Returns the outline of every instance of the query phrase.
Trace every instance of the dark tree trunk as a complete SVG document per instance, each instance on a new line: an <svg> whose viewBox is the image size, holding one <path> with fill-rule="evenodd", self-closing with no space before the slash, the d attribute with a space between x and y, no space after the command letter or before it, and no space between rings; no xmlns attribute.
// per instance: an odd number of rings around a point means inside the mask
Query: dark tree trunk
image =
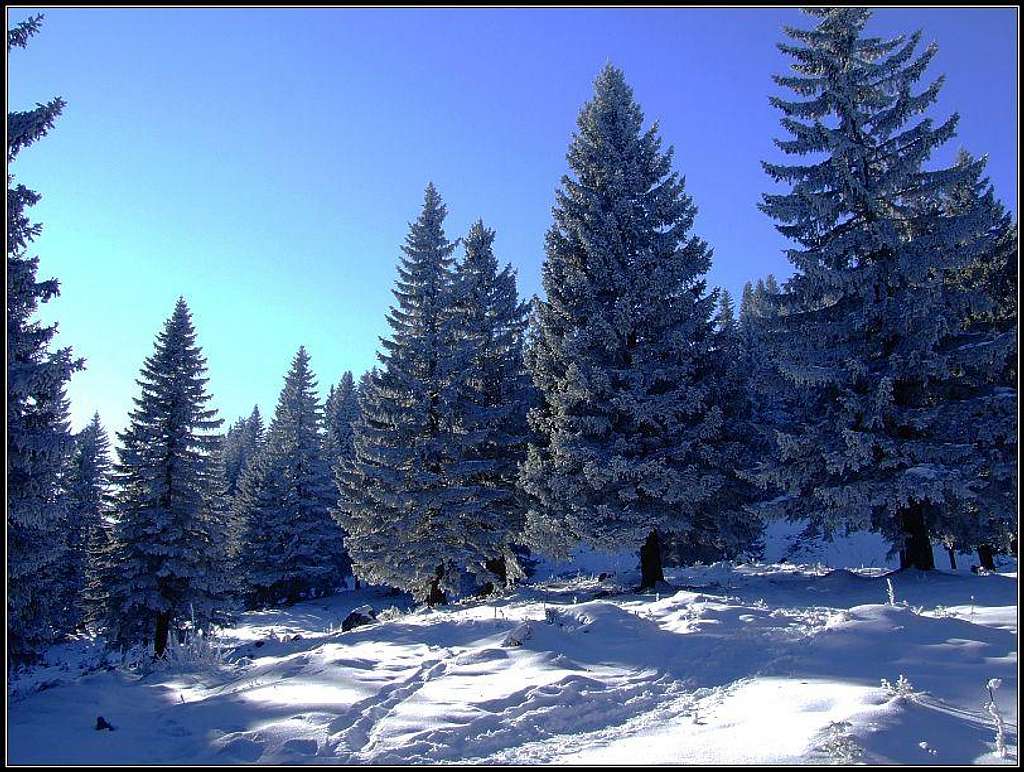
<svg viewBox="0 0 1024 772"><path fill-rule="evenodd" d="M485 562L485 568L491 573L498 577L502 587L507 586L507 565L504 557L499 557L490 559ZM480 596L488 595L496 591L495 583L491 582L486 582L479 591Z"/></svg>
<svg viewBox="0 0 1024 772"><path fill-rule="evenodd" d="M915 502L901 512L901 521L904 534L904 546L900 553L900 569L915 568L922 570L931 570L935 568L933 555L924 514L924 504Z"/></svg>
<svg viewBox="0 0 1024 772"><path fill-rule="evenodd" d="M951 571L957 569L955 554L955 548L952 546L947 546L947 550L949 558Z"/></svg>
<svg viewBox="0 0 1024 772"><path fill-rule="evenodd" d="M360 582L358 578L354 576L354 590L359 590L360 588Z"/></svg>
<svg viewBox="0 0 1024 772"><path fill-rule="evenodd" d="M435 577L431 582L426 601L429 606L432 606L446 603L447 599L445 594L440 588L440 581L443 574L443 566L438 566Z"/></svg>
<svg viewBox="0 0 1024 772"><path fill-rule="evenodd" d="M977 550L981 567L990 571L995 571L994 554L992 546L988 544L980 544Z"/></svg>
<svg viewBox="0 0 1024 772"><path fill-rule="evenodd" d="M499 578L501 587L506 586L508 581L507 576L507 564L504 556L490 559L485 564L486 569Z"/></svg>
<svg viewBox="0 0 1024 772"><path fill-rule="evenodd" d="M664 582L660 542L657 531L653 528L640 550L641 579L640 590L653 589L658 582Z"/></svg>
<svg viewBox="0 0 1024 772"><path fill-rule="evenodd" d="M158 659L163 657L168 643L170 617L169 613L162 613L157 615L154 642L155 640L155 655Z"/></svg>

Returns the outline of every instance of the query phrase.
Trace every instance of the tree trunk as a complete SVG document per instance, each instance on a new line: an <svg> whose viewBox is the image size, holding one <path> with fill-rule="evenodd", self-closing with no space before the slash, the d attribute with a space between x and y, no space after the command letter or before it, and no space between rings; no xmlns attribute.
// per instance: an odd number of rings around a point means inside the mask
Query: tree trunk
<svg viewBox="0 0 1024 772"><path fill-rule="evenodd" d="M429 606L432 606L446 603L447 599L445 594L439 587L440 581L443 574L443 566L438 566L435 577L431 582L426 601Z"/></svg>
<svg viewBox="0 0 1024 772"><path fill-rule="evenodd" d="M354 590L357 590L356 591L360 590L360 582L358 578L354 576Z"/></svg>
<svg viewBox="0 0 1024 772"><path fill-rule="evenodd" d="M932 550L924 515L924 504L915 502L901 512L901 521L904 534L904 546L900 553L900 569L915 568L922 570L931 570L935 568Z"/></svg>
<svg viewBox="0 0 1024 772"><path fill-rule="evenodd" d="M169 633L170 613L159 613L156 619L155 640L155 655L158 659L163 657L166 650Z"/></svg>
<svg viewBox="0 0 1024 772"><path fill-rule="evenodd" d="M994 554L992 546L988 544L982 544L978 546L977 550L981 567L989 571L995 571Z"/></svg>
<svg viewBox="0 0 1024 772"><path fill-rule="evenodd" d="M496 558L491 558L485 562L485 568L492 574L498 578L502 587L507 586L507 566L504 556ZM485 596L495 592L497 588L493 582L488 581L479 589L478 596Z"/></svg>
<svg viewBox="0 0 1024 772"><path fill-rule="evenodd" d="M955 548L952 546L947 546L947 550L949 558L951 571L957 569L955 554Z"/></svg>
<svg viewBox="0 0 1024 772"><path fill-rule="evenodd" d="M664 582L664 578L659 536L656 529L652 529L640 551L641 579L640 590L653 589L658 582Z"/></svg>
<svg viewBox="0 0 1024 772"><path fill-rule="evenodd" d="M497 558L493 558L487 561L485 565L488 571L497 576L500 580L502 586L507 585L507 567L505 557L502 556Z"/></svg>

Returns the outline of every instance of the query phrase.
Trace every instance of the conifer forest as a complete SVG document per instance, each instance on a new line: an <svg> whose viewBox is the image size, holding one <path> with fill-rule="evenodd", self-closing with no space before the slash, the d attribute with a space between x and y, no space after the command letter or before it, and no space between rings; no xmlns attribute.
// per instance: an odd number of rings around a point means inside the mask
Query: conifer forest
<svg viewBox="0 0 1024 772"><path fill-rule="evenodd" d="M759 46L782 59L748 109L772 111L758 199L732 202L744 219L770 226L783 249L744 242L742 258L704 231L705 205L687 167L702 151L669 143L683 129L644 111L628 65L611 57L590 72L585 101L559 100L576 122L552 150L563 170L534 189L507 185L508 201L540 196L547 230L535 245L538 291L524 290L525 256L506 247L518 221L446 201L447 156L414 189L416 209L363 194L408 227L379 234L393 254L351 257L362 282L334 295L339 308L389 274L391 299L359 329L326 331L375 353L364 370L327 361L313 312L253 296L247 306L208 310L203 277L181 268L148 350L110 390L131 394L125 410L111 414L72 388L103 355L62 313L63 294L93 291L50 270L43 233L62 232L59 211L19 162L56 152L102 104L81 104L78 74L65 97L40 92L7 106L7 762L15 764L591 764L990 764L1017 763L1018 337L1018 230L1014 190L997 187L990 147L967 147L944 89L960 59L944 60L928 29L881 35L885 11L845 6L792 12ZM275 404L232 361L230 399L208 339L228 316L243 351L259 351L243 313L279 321L291 355L273 363ZM63 16L23 11L8 20L8 60L37 66ZM326 293L330 269L284 254L297 293ZM708 72L660 71L660 86L697 116L705 107L686 93ZM297 118L265 183L299 158L316 130ZM433 136L415 113L427 97L410 93L394 137ZM197 179L173 192L216 214L221 201ZM122 310L95 299L88 314L131 320L132 285L125 283ZM201 104L176 106L197 123L178 153L212 129ZM215 263L224 242L197 234L183 248ZM503 89L486 62L465 63L459 77ZM223 18L289 20L287 9L233 9ZM697 20L697 9L650 9L628 18ZM1017 83L978 73L975 83L1016 101ZM380 159L354 145L347 158L369 176ZM108 194L82 176L82 208ZM328 26L354 10L306 10ZM365 9L399 18L441 9ZM549 108L535 110L506 117L523 128ZM125 184L140 195L154 183L133 173ZM737 24L768 9L725 10ZM176 210L123 213L155 222ZM280 198L318 196L298 183ZM333 82L332 90L374 89L367 83ZM241 286L262 262L238 265ZM327 34L307 27L312 50ZM585 9L561 12L584 25ZM211 63L210 80L232 77Z"/></svg>

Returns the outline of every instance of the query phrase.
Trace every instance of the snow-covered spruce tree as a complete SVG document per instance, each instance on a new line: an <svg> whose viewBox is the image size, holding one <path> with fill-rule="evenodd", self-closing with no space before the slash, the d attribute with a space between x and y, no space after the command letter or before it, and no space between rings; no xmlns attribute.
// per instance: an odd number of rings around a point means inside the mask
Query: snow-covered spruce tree
<svg viewBox="0 0 1024 772"><path fill-rule="evenodd" d="M719 398L723 413L723 430L718 446L720 463L725 479L719 494L709 508L711 516L706 531L716 535L708 540L719 550L721 558L733 559L745 556L759 556L763 550L763 522L750 507L761 497L759 491L746 475L760 460L761 447L758 428L761 418L755 411L756 404L752 398L752 372L747 366L740 329L729 293L723 289L716 321L720 389Z"/></svg>
<svg viewBox="0 0 1024 772"><path fill-rule="evenodd" d="M964 166L928 171L922 167L933 151L955 134L956 115L937 126L923 114L939 94L941 78L920 90L914 89L936 51L934 45L917 54L919 34L887 40L865 35L868 9L840 8L808 11L818 20L813 30L786 28L793 41L779 46L794 59L793 74L774 78L778 84L795 92L794 99L771 98L790 137L776 142L783 153L800 156L799 164L764 163L767 174L790 190L765 195L760 208L778 222L777 229L797 243L787 254L796 270L782 295L772 339L777 366L795 390L802 413L789 429L777 432L777 450L765 462L758 479L787 491L769 508L782 516L810 518L827 532L839 528L870 528L886 535L900 552L902 566L933 568L929 533L943 517L955 517L959 503L983 499L993 487L977 445L987 433L1005 436L1007 412L993 393L960 400L947 387L959 380L956 361L961 300L945 278L975 262L991 245L992 210L978 197L957 214L921 210L922 203L962 182L970 173ZM974 410L992 417L985 430L965 418Z"/></svg>
<svg viewBox="0 0 1024 772"><path fill-rule="evenodd" d="M153 641L156 657L162 657L170 633L193 618L201 628L217 621L227 602L222 566L225 558L223 510L223 469L220 463L220 438L216 431L222 422L208 405L206 362L198 345L190 311L183 297L178 299L173 313L157 336L153 354L145 360L138 382L141 393L135 398L128 428L119 434L118 461L114 467L115 494L112 500L115 520L107 586L90 594L104 607L103 619L111 641L124 645Z"/></svg>
<svg viewBox="0 0 1024 772"><path fill-rule="evenodd" d="M950 217L969 213L979 199L990 208L993 224L991 245L971 265L946 277L960 306L961 332L948 340L942 351L949 356L951 376L944 385L948 416L954 422L947 431L951 436L966 426L974 431L977 456L984 459L982 474L989 483L975 498L958 502L961 511L946 510L935 530L945 544L977 549L982 567L994 569L993 553L1008 548L1017 531L1016 466L1016 426L1015 415L1017 394L1016 326L1017 322L1016 274L1017 270L1017 228L1011 217L995 198L989 182L983 175L985 163L961 150L956 165L969 173L960 183L925 202L918 218L927 226L931 221L930 208Z"/></svg>
<svg viewBox="0 0 1024 772"><path fill-rule="evenodd" d="M223 440L223 454L228 496L232 499L237 493L240 477L261 446L264 436L264 425L258 406L254 406L253 410L247 418L240 418L230 427Z"/></svg>
<svg viewBox="0 0 1024 772"><path fill-rule="evenodd" d="M773 274L769 274L764 278L759 278L755 285L749 281L744 284L739 311L738 328L745 347L752 352L761 347L756 339L762 327L770 327L759 323L761 319L774 315L776 309L773 298L780 294L781 290L776 279Z"/></svg>
<svg viewBox="0 0 1024 772"><path fill-rule="evenodd" d="M357 402L361 397L367 391L372 381L378 372L378 368L376 366L363 373L360 377L359 383L357 387Z"/></svg>
<svg viewBox="0 0 1024 772"><path fill-rule="evenodd" d="M83 621L91 631L98 633L105 630L111 611L111 588L115 582L119 580L119 555L115 539L116 525L108 505L108 514L101 519L89 538L88 557L85 568L85 581L82 597ZM108 504L112 502L112 494L108 499Z"/></svg>
<svg viewBox="0 0 1024 772"><path fill-rule="evenodd" d="M108 511L111 472L109 440L97 412L89 425L76 435L66 479L67 516L64 533L66 541L66 555L61 566L64 598L63 604L67 618L66 629L76 629L86 620L85 591L92 549L97 546L97 532L103 528Z"/></svg>
<svg viewBox="0 0 1024 772"><path fill-rule="evenodd" d="M238 418L228 428L222 439L221 450L223 458L225 473L225 480L232 497L237 490L238 479L241 474L242 437L245 429L245 418Z"/></svg>
<svg viewBox="0 0 1024 772"><path fill-rule="evenodd" d="M533 387L523 361L523 345L529 305L519 300L514 269L508 264L500 268L493 251L494 231L486 227L482 220L475 223L463 241L465 256L456 268L456 299L453 305L461 345L468 346L469 359L462 373L463 392L458 403L460 435L473 441L467 451L474 465L467 484L473 488L472 496L485 503L483 520L464 526L465 539L474 541L481 554L488 556L484 564L469 569L482 576L484 585L498 583L502 585L522 572L509 564L516 562L514 548L524 529L525 511L517 487L518 464L524 459L528 429L526 417Z"/></svg>
<svg viewBox="0 0 1024 772"><path fill-rule="evenodd" d="M643 131L643 115L620 71L608 65L596 79L594 99L583 107L567 158L574 175L563 177L547 238L543 280L547 298L537 302L527 359L542 403L529 414L536 435L521 471L521 486L533 498L527 525L541 551L563 552L574 539L617 551L628 545L640 546L642 586L650 587L663 578L658 530L674 531L700 543L701 511L713 503L726 478L717 447L723 428L723 409L717 404L719 367L713 320L717 295L705 291L711 253L705 242L690 233L696 210L679 177L671 170L672 150L662 153L656 125Z"/></svg>
<svg viewBox="0 0 1024 772"><path fill-rule="evenodd" d="M781 290L774 276L770 274L754 284L747 282L743 290L738 323L740 358L744 369L751 415L752 434L749 458L750 464L744 468L744 477L749 480L757 480L757 467L761 460L774 452L774 436L777 429L787 429L790 424L793 407L790 403L792 394L775 363L772 347L772 322L777 313L778 300ZM766 487L757 498L771 500L782 493L774 487Z"/></svg>
<svg viewBox="0 0 1024 772"><path fill-rule="evenodd" d="M722 335L724 340L731 343L731 339L738 335L738 330L736 318L736 309L732 298L732 294L726 289L720 289L718 297L719 301L718 309L715 316L716 328Z"/></svg>
<svg viewBox="0 0 1024 772"><path fill-rule="evenodd" d="M334 469L336 482L342 495L345 487L341 481L344 473L355 460L355 446L356 428L362 419L364 398L370 393L371 383L378 373L378 369L374 367L362 374L356 387L356 413L350 425L352 432L351 439L352 443L350 455L342 460ZM353 578L355 589L360 589L360 577L354 573ZM336 510L335 517L341 523L343 514ZM349 535L345 532L346 551L349 547Z"/></svg>
<svg viewBox="0 0 1024 772"><path fill-rule="evenodd" d="M460 341L455 324L452 254L457 245L447 239L442 226L447 210L432 183L426 189L422 210L406 237L394 292L397 302L387 314L392 336L382 340L381 365L361 388L359 398L362 415L354 430L355 459L339 472L339 520L348 535L348 545L355 573L368 581L398 587L431 604L444 602L449 592L458 592L463 571L492 557L490 551L480 551L467 532L484 518L484 502L474 497L467 480L474 467L468 456L481 434L459 428L459 401L463 393L463 374L469 363L468 345Z"/></svg>
<svg viewBox="0 0 1024 772"><path fill-rule="evenodd" d="M662 533L663 552L667 560L679 565L756 556L763 551L762 535L763 523L750 507L760 498L760 491L742 473L754 467L761 458L751 396L750 369L744 358L744 346L731 295L724 288L720 292L718 310L715 317L716 339L714 360L719 368L715 376L718 387L717 402L721 407L723 418L722 430L716 439L716 453L723 480L715 499L702 508L694 509L691 529L680 533Z"/></svg>
<svg viewBox="0 0 1024 772"><path fill-rule="evenodd" d="M348 573L348 564L341 531L331 515L337 496L326 452L326 437L315 377L310 367L310 358L304 347L300 347L292 361L263 447L243 474L234 506L234 519L242 524L243 535L239 549L239 565L250 600L258 605L281 601L294 602L312 593L323 594L336 589Z"/></svg>
<svg viewBox="0 0 1024 772"><path fill-rule="evenodd" d="M38 202L41 196L8 176L7 207L7 564L8 573L7 626L10 664L17 665L35 659L41 648L62 633L58 579L64 555L65 500L61 493L61 474L72 447L65 388L72 374L84 364L73 358L70 348L50 350L58 326L41 324L35 316L39 306L60 294L57 279L37 280L38 258L29 254L30 244L42 228L29 220L26 209ZM51 129L66 103L58 97L29 111L8 112L8 165L13 163L21 150L43 137ZM39 30L42 16L34 16L8 31L8 50L26 46L29 38Z"/></svg>
<svg viewBox="0 0 1024 772"><path fill-rule="evenodd" d="M353 435L353 427L359 416L358 391L351 371L345 371L337 385L330 387L324 410L327 435L328 455L332 471L342 462L350 459L354 456Z"/></svg>

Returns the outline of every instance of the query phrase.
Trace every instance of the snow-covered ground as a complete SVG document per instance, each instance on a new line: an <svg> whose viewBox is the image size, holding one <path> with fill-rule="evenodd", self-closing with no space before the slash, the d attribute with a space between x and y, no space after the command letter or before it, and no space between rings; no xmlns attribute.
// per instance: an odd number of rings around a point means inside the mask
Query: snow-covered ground
<svg viewBox="0 0 1024 772"><path fill-rule="evenodd" d="M1015 570L979 576L966 572L885 574L881 569L835 570L791 564L717 565L672 571L673 590L641 595L628 589L632 576L552 578L499 598L397 613L393 619L342 633L339 624L350 609L368 602L380 611L397 600L372 591L350 592L276 611L247 614L222 634L225 661L215 666L170 668L142 675L122 669L75 671L96 666L100 654L85 641L63 647L50 656L57 664L23 679L8 708L10 763L389 763L468 761L498 763L728 763L860 761L882 763L1008 763L1017 760L1017 579ZM1003 679L995 694L1005 725L1006 759L996 754L994 718L986 711L986 682ZM100 714L116 728L112 732L94 729ZM891 580L896 604L889 605L887 578ZM902 674L911 687L895 687Z"/></svg>

